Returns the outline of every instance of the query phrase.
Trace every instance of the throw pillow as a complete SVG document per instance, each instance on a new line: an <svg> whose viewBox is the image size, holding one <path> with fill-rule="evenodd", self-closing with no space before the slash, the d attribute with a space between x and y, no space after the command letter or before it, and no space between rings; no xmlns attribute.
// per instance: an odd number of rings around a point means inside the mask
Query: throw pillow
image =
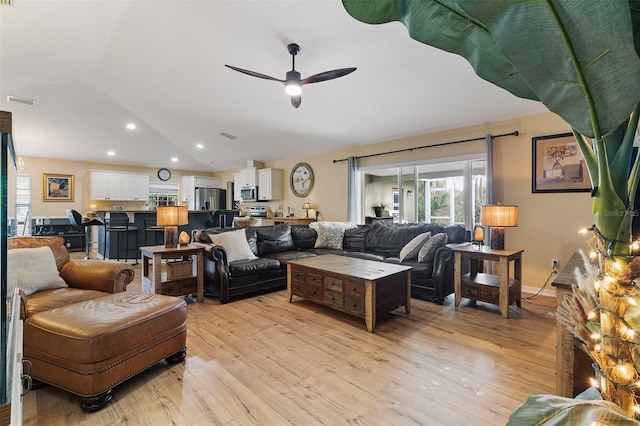
<svg viewBox="0 0 640 426"><path fill-rule="evenodd" d="M9 283L14 283L28 295L44 290L54 289L67 287L65 281L61 278L57 269L55 258L51 249L47 246L33 248L25 248L8 250L7 254L8 270L8 279Z"/></svg>
<svg viewBox="0 0 640 426"><path fill-rule="evenodd" d="M343 244L343 239L345 231L344 227L329 225L323 223L319 225L317 230L318 236L315 243L315 248L321 248L342 250Z"/></svg>
<svg viewBox="0 0 640 426"><path fill-rule="evenodd" d="M340 227L346 230L347 229L352 229L357 228L357 224L350 222L341 222L325 221L321 221L319 222L312 222L308 225L311 229L315 229L316 231L319 229L320 225L325 225L337 227Z"/></svg>
<svg viewBox="0 0 640 426"><path fill-rule="evenodd" d="M443 233L438 233L427 240L423 245L418 254L418 262L427 262L432 261L438 248L443 247L447 244L447 235Z"/></svg>
<svg viewBox="0 0 640 426"><path fill-rule="evenodd" d="M399 257L401 263L405 260L413 260L417 259L418 254L423 245L431 236L431 232L427 232L419 235L415 237L401 249Z"/></svg>
<svg viewBox="0 0 640 426"><path fill-rule="evenodd" d="M247 240L245 229L238 229L240 230L216 234L210 234L210 237L213 244L223 247L227 255L227 259L228 263L241 260L252 260L257 258L252 251Z"/></svg>

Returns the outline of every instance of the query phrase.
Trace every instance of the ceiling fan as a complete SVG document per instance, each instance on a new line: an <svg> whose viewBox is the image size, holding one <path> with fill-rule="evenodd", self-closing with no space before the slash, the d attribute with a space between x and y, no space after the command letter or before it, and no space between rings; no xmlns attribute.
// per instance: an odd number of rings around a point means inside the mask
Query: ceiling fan
<svg viewBox="0 0 640 426"><path fill-rule="evenodd" d="M263 79L276 81L284 84L286 93L291 96L291 102L294 108L298 108L301 103L301 86L307 84L315 83L329 80L341 77L351 73L357 69L356 67L337 69L327 71L302 79L300 73L295 70L295 56L299 53L300 49L299 45L292 43L287 46L288 50L292 57L292 70L287 72L285 80L278 79L270 76L252 71L239 68L229 65L225 65L226 67L245 74Z"/></svg>

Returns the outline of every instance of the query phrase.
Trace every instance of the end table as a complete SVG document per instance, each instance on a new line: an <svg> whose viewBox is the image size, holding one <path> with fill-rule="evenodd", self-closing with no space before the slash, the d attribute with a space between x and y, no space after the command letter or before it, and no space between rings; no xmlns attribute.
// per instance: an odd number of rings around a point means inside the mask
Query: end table
<svg viewBox="0 0 640 426"><path fill-rule="evenodd" d="M153 246L146 246L140 247L142 258L142 270L143 274L142 281L142 292L156 293L174 296L178 296L196 293L199 301L203 302L203 259L204 247L190 244L172 248L168 248L163 245ZM173 277L169 273L169 271L163 272L162 263L162 259L178 259L191 261L191 271L185 271L188 273Z"/></svg>
<svg viewBox="0 0 640 426"><path fill-rule="evenodd" d="M502 316L508 319L509 305L514 303L521 308L522 254L524 250L495 250L485 246L468 245L454 248L454 282L455 304L457 308L463 296L475 301L476 300L499 305ZM478 273L478 260L495 261L499 263L498 276L487 273ZM461 267L463 258L470 258L470 272L464 274ZM514 278L509 277L510 261L514 261Z"/></svg>

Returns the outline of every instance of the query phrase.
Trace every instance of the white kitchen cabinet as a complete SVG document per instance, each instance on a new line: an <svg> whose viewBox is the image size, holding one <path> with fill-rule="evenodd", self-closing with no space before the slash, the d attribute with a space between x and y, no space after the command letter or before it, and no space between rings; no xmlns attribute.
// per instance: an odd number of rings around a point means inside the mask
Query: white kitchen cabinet
<svg viewBox="0 0 640 426"><path fill-rule="evenodd" d="M239 189L248 187L252 187L257 186L257 180L258 182L257 173L257 168L246 168L244 169L240 169L239 173L234 174L234 186Z"/></svg>
<svg viewBox="0 0 640 426"><path fill-rule="evenodd" d="M107 171L91 171L91 181L90 188L92 200L136 201L148 201L149 195L149 176L145 174Z"/></svg>
<svg viewBox="0 0 640 426"><path fill-rule="evenodd" d="M221 178L217 177L208 177L194 176L194 188L222 188L222 182Z"/></svg>
<svg viewBox="0 0 640 426"><path fill-rule="evenodd" d="M96 200L121 200L122 196L122 174L117 172L101 171L91 171L91 199Z"/></svg>
<svg viewBox="0 0 640 426"><path fill-rule="evenodd" d="M241 177L240 173L235 173L234 175L233 173L234 183L234 201L241 201L241 187L242 189L241 182Z"/></svg>
<svg viewBox="0 0 640 426"><path fill-rule="evenodd" d="M282 198L282 170L267 168L267 169L258 169L258 199L261 201L278 200Z"/></svg>

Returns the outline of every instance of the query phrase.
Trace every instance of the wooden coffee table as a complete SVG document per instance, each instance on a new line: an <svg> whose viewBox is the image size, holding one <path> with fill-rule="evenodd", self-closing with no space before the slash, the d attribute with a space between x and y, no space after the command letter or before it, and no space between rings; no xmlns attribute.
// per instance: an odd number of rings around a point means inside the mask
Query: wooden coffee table
<svg viewBox="0 0 640 426"><path fill-rule="evenodd" d="M310 301L365 319L367 331L374 332L376 318L404 305L406 312L410 314L411 286L411 267L399 265L329 254L301 259L287 262L287 282L289 303L295 295Z"/></svg>

